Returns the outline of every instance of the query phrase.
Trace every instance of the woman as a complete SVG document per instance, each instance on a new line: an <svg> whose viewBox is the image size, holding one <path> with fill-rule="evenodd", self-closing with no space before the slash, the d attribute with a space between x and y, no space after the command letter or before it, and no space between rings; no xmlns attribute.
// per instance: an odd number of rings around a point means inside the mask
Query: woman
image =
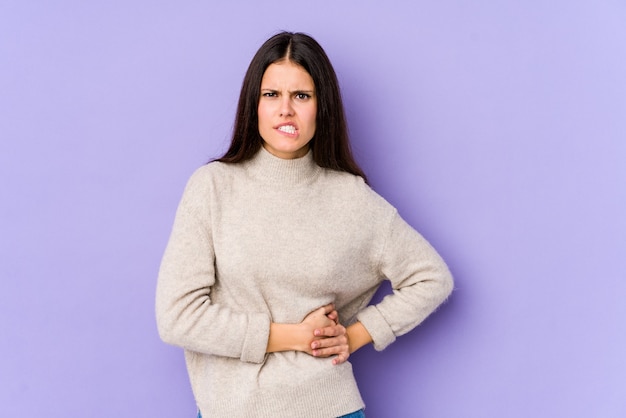
<svg viewBox="0 0 626 418"><path fill-rule="evenodd" d="M332 65L317 42L305 34L283 32L269 39L254 56L243 82L231 146L223 157L198 169L189 180L180 203L159 275L156 309L159 332L164 341L184 348L191 384L200 412L207 417L360 417L364 406L347 357L369 342L379 351L425 319L452 291L452 279L445 264L433 248L397 214L396 210L367 186L365 176L351 155L339 87ZM376 306L367 306L383 278L390 280L395 291Z"/></svg>

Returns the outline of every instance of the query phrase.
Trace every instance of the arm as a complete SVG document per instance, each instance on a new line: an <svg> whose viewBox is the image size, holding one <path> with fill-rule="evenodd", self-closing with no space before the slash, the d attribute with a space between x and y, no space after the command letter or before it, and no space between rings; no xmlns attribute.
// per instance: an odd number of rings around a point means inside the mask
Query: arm
<svg viewBox="0 0 626 418"><path fill-rule="evenodd" d="M358 321L348 327L347 331L349 343L349 352L353 353L360 348L372 342L372 338L368 331L362 324L362 323Z"/></svg>
<svg viewBox="0 0 626 418"><path fill-rule="evenodd" d="M263 362L266 353L293 350L302 351L312 354L311 342L322 337L313 336L315 328L336 327L337 314L332 303L312 312L299 324L271 324L269 314L237 312L213 301L211 292L215 282L215 258L211 235L211 223L208 203L210 199L205 180L196 173L189 181L178 208L173 228L161 265L157 286L156 305L157 323L160 336L165 342L198 352L241 359L250 362Z"/></svg>
<svg viewBox="0 0 626 418"><path fill-rule="evenodd" d="M379 266L380 274L391 281L393 292L376 305L367 307L357 314L357 319L370 335L375 349L380 351L394 341L396 337L405 334L418 325L440 305L449 295L454 287L452 277L445 263L433 247L394 211L385 234L380 234L386 238L380 257Z"/></svg>
<svg viewBox="0 0 626 418"><path fill-rule="evenodd" d="M316 330L314 334L325 338L311 342L314 355L322 357L336 355L335 365L346 361L351 353L370 343L378 350L382 350L399 336L411 330L421 322L445 300L452 290L453 282L449 270L439 255L422 236L402 220L394 210L386 233L380 235L385 237L385 242L382 247L379 265L380 274L392 282L394 293L384 298L382 302L374 306L368 306L357 315L358 321L347 327L344 339L336 329L329 327Z"/></svg>
<svg viewBox="0 0 626 418"><path fill-rule="evenodd" d="M312 312L299 324L271 324L269 314L237 312L212 300L212 289L215 284L215 258L212 240L209 203L211 199L207 184L207 178L198 172L190 178L178 208L171 235L161 263L156 293L156 312L159 334L165 342L198 352L241 359L250 362L263 362L266 353L291 350L303 351L312 354L311 342L322 337L313 336L315 328L342 327L336 332L339 336L343 327L336 325L337 313L331 303Z"/></svg>
<svg viewBox="0 0 626 418"><path fill-rule="evenodd" d="M235 327L246 330L246 324L255 320L256 315L247 315L224 308L212 302L210 298L210 286L204 286L193 291L177 289L180 283L171 279L164 266L159 279L157 305L159 331L164 341L196 351L231 357L243 357L245 351L240 353L233 347L228 347L227 341L232 339L233 333L244 340L246 336ZM283 351L302 351L314 355L310 342L324 337L314 335L314 329L323 328L337 336L346 332L344 328L336 323L338 316L333 304L328 304L312 312L299 324L290 324L270 323L267 318L268 333L265 338L266 346L262 354ZM200 334L203 324L209 332ZM194 322L190 327L185 323L189 321ZM211 339L211 335L218 336L217 340ZM229 333L228 338L224 338L224 333ZM221 318L226 324L219 324ZM178 293L180 298L173 298ZM259 362L264 358L259 356ZM178 275L171 274L171 278Z"/></svg>
<svg viewBox="0 0 626 418"><path fill-rule="evenodd" d="M270 329L270 318L268 314L238 312L213 301L212 289L215 284L215 258L212 240L210 205L210 177L204 172L197 172L190 178L178 208L170 237L160 266L156 295L156 315L159 334L165 342L198 352L241 359L243 361L260 363L264 360Z"/></svg>
<svg viewBox="0 0 626 418"><path fill-rule="evenodd" d="M394 294L386 296L382 302L374 306L368 306L357 315L358 320L346 329L347 344L335 337L335 330L328 328L316 330L316 334L327 338L311 343L315 354L320 356L337 355L336 364L346 361L350 354L372 342L377 350L381 350L394 341L396 337L410 331L422 321L444 301L452 290L453 283L449 270L441 258L424 238L400 218L394 210L393 215L387 225L386 232L380 234L385 240L380 253L379 269L381 276L387 277L392 283Z"/></svg>

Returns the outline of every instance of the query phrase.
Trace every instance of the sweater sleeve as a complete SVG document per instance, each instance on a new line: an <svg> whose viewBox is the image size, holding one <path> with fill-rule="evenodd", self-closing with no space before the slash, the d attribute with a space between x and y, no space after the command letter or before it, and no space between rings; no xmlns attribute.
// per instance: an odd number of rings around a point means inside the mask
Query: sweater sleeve
<svg viewBox="0 0 626 418"><path fill-rule="evenodd" d="M363 324L372 337L374 348L380 351L395 341L396 337L406 333L418 325L440 305L449 295L454 287L452 277L445 263L433 247L416 231L401 218L394 210L383 247L379 266L380 274L391 281L393 292L376 305L368 306L357 315L357 319Z"/></svg>
<svg viewBox="0 0 626 418"><path fill-rule="evenodd" d="M213 302L211 298L211 289L216 284L214 248L212 244L208 186L207 178L196 172L188 183L178 208L170 238L163 256L159 273L156 295L156 315L159 334L165 342L196 352L240 359L245 362L261 363L264 359L269 336L270 320L268 314L237 312Z"/></svg>

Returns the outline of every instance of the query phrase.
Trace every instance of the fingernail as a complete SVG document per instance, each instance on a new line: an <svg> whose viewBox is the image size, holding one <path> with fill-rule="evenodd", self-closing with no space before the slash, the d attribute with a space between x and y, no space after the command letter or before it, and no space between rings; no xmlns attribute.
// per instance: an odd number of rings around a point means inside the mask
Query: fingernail
<svg viewBox="0 0 626 418"><path fill-rule="evenodd" d="M321 334L320 330L315 330L314 333L315 336L319 336Z"/></svg>

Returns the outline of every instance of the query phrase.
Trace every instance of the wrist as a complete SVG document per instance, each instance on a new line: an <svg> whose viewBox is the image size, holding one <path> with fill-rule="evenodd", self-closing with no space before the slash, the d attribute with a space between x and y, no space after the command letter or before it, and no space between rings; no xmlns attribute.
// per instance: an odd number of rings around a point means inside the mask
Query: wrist
<svg viewBox="0 0 626 418"><path fill-rule="evenodd" d="M371 336L361 322L357 322L347 327L346 332L348 338L349 352L352 353L373 341Z"/></svg>
<svg viewBox="0 0 626 418"><path fill-rule="evenodd" d="M270 323L270 333L266 352L299 351L305 351L308 349L312 339L312 331L301 324L288 324Z"/></svg>

